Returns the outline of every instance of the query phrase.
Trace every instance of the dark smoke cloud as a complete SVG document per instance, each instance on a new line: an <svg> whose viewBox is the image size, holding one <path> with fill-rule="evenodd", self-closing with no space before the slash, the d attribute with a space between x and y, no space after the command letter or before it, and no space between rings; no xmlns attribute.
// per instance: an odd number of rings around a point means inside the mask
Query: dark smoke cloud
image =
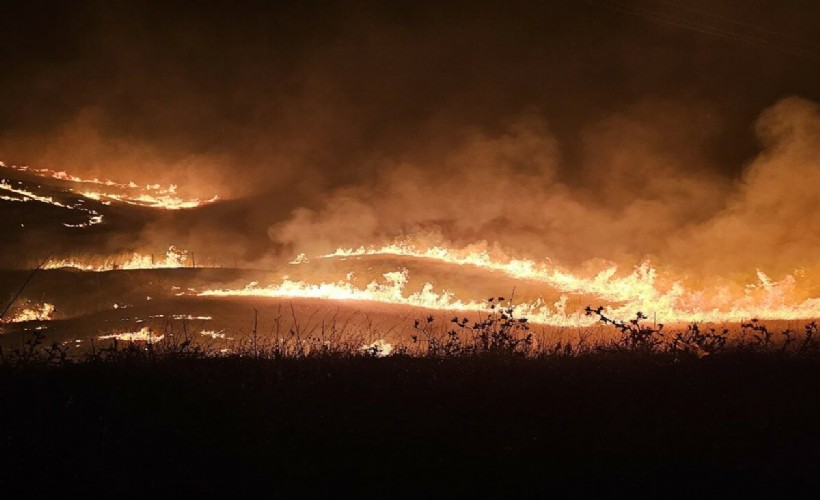
<svg viewBox="0 0 820 500"><path fill-rule="evenodd" d="M666 103L643 103L627 113L612 116L590 126L584 137L583 183L575 185L559 180L557 173L562 160L555 140L544 123L533 117L513 124L499 136L472 135L426 161L392 163L381 168L379 176L370 184L336 190L318 210L299 208L288 222L271 227L272 239L312 253L331 251L337 246L389 240L401 233L437 243L465 244L480 240L495 242L526 256L551 256L564 263L577 264L596 258L633 262L652 256L665 263L700 269L707 263L710 271L763 267L783 272L814 264L818 255L816 240L820 224L813 209L820 201L816 187L820 130L816 104L800 98L786 98L763 113L756 126L764 149L736 180L717 174L701 151L710 134L691 115L693 110Z"/></svg>
<svg viewBox="0 0 820 500"><path fill-rule="evenodd" d="M799 98L787 98L766 110L757 122L756 129L764 150L748 165L730 197L726 208L704 222L692 228L685 238L675 235L673 247L678 258L691 265L706 266L716 272L728 259L724 256L731 255L732 266L749 268L760 267L783 274L800 267L817 273L820 242L820 192L817 188L820 177L820 104Z"/></svg>
<svg viewBox="0 0 820 500"><path fill-rule="evenodd" d="M727 248L743 248L742 257L729 259L736 268L768 265L781 272L816 261L816 193L808 187L816 175L817 103L820 99L820 13L813 2L610 2L461 2L391 5L363 2L296 2L290 5L251 2L162 4L124 2L4 3L0 26L9 43L0 44L0 160L138 182L173 182L199 197L216 193L234 200L218 209L158 220L141 229L136 237L147 245L176 242L249 260L379 242L404 235L431 242L498 245L510 253L549 257L574 266L596 258L632 263L648 257L671 265L717 271L725 269ZM712 34L691 27L714 26Z"/></svg>

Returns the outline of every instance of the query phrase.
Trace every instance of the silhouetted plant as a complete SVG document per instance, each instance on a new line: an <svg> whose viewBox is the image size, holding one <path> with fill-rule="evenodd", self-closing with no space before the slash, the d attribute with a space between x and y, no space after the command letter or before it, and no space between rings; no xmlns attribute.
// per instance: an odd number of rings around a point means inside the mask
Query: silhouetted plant
<svg viewBox="0 0 820 500"><path fill-rule="evenodd" d="M721 332L712 327L704 331L696 322L689 325L685 331L675 333L670 348L673 352L686 352L694 354L700 357L720 352L726 348L729 330L724 328Z"/></svg>
<svg viewBox="0 0 820 500"><path fill-rule="evenodd" d="M44 330L37 329L32 332L31 336L24 341L21 347L9 349L8 353L0 349L0 364L24 365L29 364L63 365L71 361L68 356L69 346L64 346L54 341L49 345L45 345L46 334Z"/></svg>
<svg viewBox="0 0 820 500"><path fill-rule="evenodd" d="M812 321L804 326L804 337L799 346L799 352L817 352L820 347L820 343L817 339L818 331L818 325L816 321Z"/></svg>
<svg viewBox="0 0 820 500"><path fill-rule="evenodd" d="M442 335L435 332L434 321L433 315L429 315L423 320L414 320L414 328L418 333L411 337L411 342L419 346L417 350L417 354L433 357L451 357L466 354L473 350L471 345L468 345L463 342L458 332L452 329L447 331Z"/></svg>
<svg viewBox="0 0 820 500"><path fill-rule="evenodd" d="M639 311L632 320L622 321L610 318L602 307L585 309L587 315L596 316L600 324L612 326L621 334L614 342L602 340L597 344L586 345L588 336L596 334L595 328L578 329L578 339L574 341L540 332L537 346L527 318L516 317L513 302L502 297L492 297L487 300L487 313L478 315L477 320L456 316L441 325L430 315L413 323L415 331L408 346L392 338L389 350L384 340L390 332L374 330L371 323L368 330L347 330L347 323L338 329L335 322L301 326L295 321L287 332L279 335L279 320L270 336L256 335L235 341L229 336L224 345L204 345L190 338L185 323L179 333L166 324L161 340L109 341L101 349L91 338L89 354L73 350L73 344L53 342L46 344L46 330L33 330L18 347L0 350L0 365L30 365L60 366L78 360L105 362L149 362L168 359L228 356L275 360L282 359L405 356L444 358L477 355L523 356L577 356L601 350L614 350L639 353L668 353L701 357L731 350L746 349L763 354L814 356L820 354L820 328L814 320L801 329L772 330L757 319L740 323L740 330L706 328L694 323L683 329L668 333L663 324L649 324L647 315Z"/></svg>
<svg viewBox="0 0 820 500"><path fill-rule="evenodd" d="M613 320L605 315L603 306L594 309L588 305L585 310L586 315L596 315L601 323L611 325L621 332L622 336L616 347L621 347L631 351L652 352L657 351L662 344L664 335L662 331L665 325L649 326L640 322L649 318L641 312L637 312L635 318L627 321Z"/></svg>
<svg viewBox="0 0 820 500"><path fill-rule="evenodd" d="M746 323L741 323L742 333L746 334L751 331L752 339L751 347L756 350L766 350L772 347L772 334L767 327L756 318Z"/></svg>
<svg viewBox="0 0 820 500"><path fill-rule="evenodd" d="M484 319L477 322L468 327L466 317L459 322L457 317L450 321L462 329L469 329L477 346L477 352L490 352L512 354L528 354L533 344L533 336L530 331L527 318L515 318L515 308L511 300L504 304L504 297L492 297L486 300L491 313Z"/></svg>
<svg viewBox="0 0 820 500"><path fill-rule="evenodd" d="M528 319L515 317L515 307L511 300L504 304L504 297L491 297L487 299L488 315L472 323L468 318L455 316L450 321L452 326L441 335L436 335L433 324L435 319L430 315L424 321L416 320L413 328L419 333L411 337L411 343L419 345L426 345L426 350L420 354L435 357L443 356L448 357L471 354L507 354L526 355L530 353L534 342L533 335L529 330Z"/></svg>

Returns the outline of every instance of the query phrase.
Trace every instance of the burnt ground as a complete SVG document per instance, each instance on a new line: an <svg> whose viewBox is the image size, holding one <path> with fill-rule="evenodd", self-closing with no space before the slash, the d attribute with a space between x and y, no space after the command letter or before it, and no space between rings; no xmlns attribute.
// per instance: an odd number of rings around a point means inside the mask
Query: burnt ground
<svg viewBox="0 0 820 500"><path fill-rule="evenodd" d="M601 353L569 358L517 359L484 357L443 360L404 357L265 360L238 357L133 359L73 364L60 368L0 366L0 458L0 491L62 497L78 493L176 496L186 491L208 496L248 494L255 496L338 496L353 492L374 496L514 496L630 492L660 496L709 497L727 494L808 492L817 487L820 464L820 366L816 359L785 358L770 354L728 353L700 359Z"/></svg>

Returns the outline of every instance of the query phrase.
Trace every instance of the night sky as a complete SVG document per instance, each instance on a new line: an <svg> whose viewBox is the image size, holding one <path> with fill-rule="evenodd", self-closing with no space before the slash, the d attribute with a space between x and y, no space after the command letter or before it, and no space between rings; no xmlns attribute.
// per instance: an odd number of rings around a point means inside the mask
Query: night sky
<svg viewBox="0 0 820 500"><path fill-rule="evenodd" d="M820 4L810 1L565 0L540 2L117 2L4 2L0 8L0 159L6 162L142 182L176 182L186 191L203 196L219 194L241 206L228 215L213 217L189 231L200 244L218 229L241 236L249 258L380 242L398 237L465 244L483 240L517 252L579 265L597 257L630 263L648 257L670 265L715 272L728 264L746 270L762 266L779 273L817 264L820 215L816 214L820 133ZM143 232L147 241L174 229L159 226ZM727 257L725 248L743 248L742 254ZM766 241L747 245L763 233Z"/></svg>

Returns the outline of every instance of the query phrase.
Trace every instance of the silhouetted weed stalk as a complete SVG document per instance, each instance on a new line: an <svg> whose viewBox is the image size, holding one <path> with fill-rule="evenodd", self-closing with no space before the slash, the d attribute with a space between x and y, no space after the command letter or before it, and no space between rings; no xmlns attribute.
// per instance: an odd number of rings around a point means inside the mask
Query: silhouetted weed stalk
<svg viewBox="0 0 820 500"><path fill-rule="evenodd" d="M417 347L411 351L416 355L432 357L448 357L481 354L516 355L527 355L531 353L535 338L531 332L526 318L517 318L511 299L505 306L503 297L492 297L487 300L489 312L487 316L472 322L467 318L455 316L450 320L450 327L446 329L445 335L437 335L433 327L434 317L429 315L424 321L415 320L414 328L418 333L411 337L411 342Z"/></svg>
<svg viewBox="0 0 820 500"><path fill-rule="evenodd" d="M641 312L637 312L635 318L625 321L611 319L605 315L603 306L595 309L588 306L585 311L587 315L597 316L600 322L606 325L612 325L622 336L608 344L610 349L652 353L668 352L678 354L691 354L701 357L728 351L747 351L802 355L814 355L820 351L820 343L818 339L818 325L815 320L805 324L802 333L789 327L776 334L757 319L753 319L748 322L741 322L739 334L731 338L729 329L704 328L695 322L687 326L683 331L666 334L663 324L647 324L648 317Z"/></svg>
<svg viewBox="0 0 820 500"><path fill-rule="evenodd" d="M748 352L795 356L817 356L820 352L820 331L816 320L805 324L801 331L790 327L775 332L757 319L740 323L740 330L732 333L726 328L718 329L693 323L678 331L669 331L664 325L651 322L646 314L638 311L633 319L625 320L610 318L603 307L585 307L586 316L596 316L603 329L578 328L576 341L565 337L566 329L532 331L527 318L517 316L512 299L493 297L487 299L487 311L476 320L455 316L443 325L431 315L415 321L409 343L389 344L383 340L392 331L379 331L365 314L367 328L352 331L347 322L339 326L336 318L306 327L301 324L291 306L289 327L285 329L281 308L268 335L258 335L256 310L252 333L235 341L212 344L190 338L184 322L180 333L167 324L160 341L120 341L115 339L99 348L92 337L90 352L81 352L69 345L46 341L46 331L37 329L17 347L0 349L0 366L58 366L79 362L148 362L156 360L227 357L266 359L414 357L421 358L459 358L472 357L531 358L584 355L605 352L615 352L699 358L729 352Z"/></svg>

